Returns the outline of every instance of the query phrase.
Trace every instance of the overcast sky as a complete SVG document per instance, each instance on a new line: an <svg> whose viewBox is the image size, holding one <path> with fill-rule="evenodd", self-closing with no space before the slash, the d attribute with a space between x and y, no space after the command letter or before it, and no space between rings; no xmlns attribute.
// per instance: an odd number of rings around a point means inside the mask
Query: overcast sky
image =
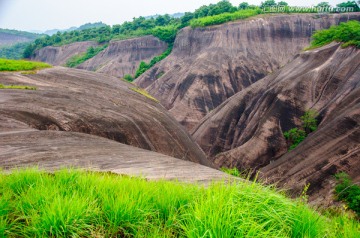
<svg viewBox="0 0 360 238"><path fill-rule="evenodd" d="M96 0L98 1L89 0L0 0L0 28L15 29L29 31L38 30L43 31L51 29L65 29L74 26L78 26L90 22L97 22L101 21L110 25L121 23L134 17L170 13L193 11L203 5L217 2L220 0ZM311 6L327 0L317 0L313 1L309 0L285 0L289 5L296 6ZM234 5L238 6L240 2L247 2L251 4L259 5L262 0L230 0ZM339 3L348 0L329 0L328 2L334 6Z"/></svg>

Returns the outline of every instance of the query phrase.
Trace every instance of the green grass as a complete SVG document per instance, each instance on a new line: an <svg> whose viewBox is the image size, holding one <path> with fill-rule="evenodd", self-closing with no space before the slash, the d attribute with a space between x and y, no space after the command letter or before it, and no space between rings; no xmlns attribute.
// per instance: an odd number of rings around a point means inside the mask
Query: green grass
<svg viewBox="0 0 360 238"><path fill-rule="evenodd" d="M231 13L225 13L217 15L211 16L207 16L202 18L194 19L190 21L190 25L192 28L209 26L212 25L216 25L221 24L232 21L249 18L249 17L261 14L261 9L248 9L246 10L241 10Z"/></svg>
<svg viewBox="0 0 360 238"><path fill-rule="evenodd" d="M323 46L330 43L334 41L343 43L342 45L343 47L352 46L350 45L360 48L360 22L355 20L344 23L340 23L338 26L332 26L328 29L316 31L313 35L311 44L308 49L311 49Z"/></svg>
<svg viewBox="0 0 360 238"><path fill-rule="evenodd" d="M0 84L0 89L14 89L29 90L36 90L36 87L31 86L19 85L6 85Z"/></svg>
<svg viewBox="0 0 360 238"><path fill-rule="evenodd" d="M195 237L360 237L359 224L345 215L327 216L321 215L300 201L290 200L272 188L249 182L229 185L222 183L214 184L206 188L196 185L162 181L149 181L139 178L124 177L106 173L84 172L72 170L62 170L51 174L32 169L14 171L10 174L0 173L0 237Z"/></svg>
<svg viewBox="0 0 360 238"><path fill-rule="evenodd" d="M144 89L137 87L131 87L130 89L150 99L156 102L160 102L157 99L152 96Z"/></svg>
<svg viewBox="0 0 360 238"><path fill-rule="evenodd" d="M51 65L45 63L39 62L28 61L22 60L14 60L4 59L0 59L0 71L20 71L37 70L51 67Z"/></svg>

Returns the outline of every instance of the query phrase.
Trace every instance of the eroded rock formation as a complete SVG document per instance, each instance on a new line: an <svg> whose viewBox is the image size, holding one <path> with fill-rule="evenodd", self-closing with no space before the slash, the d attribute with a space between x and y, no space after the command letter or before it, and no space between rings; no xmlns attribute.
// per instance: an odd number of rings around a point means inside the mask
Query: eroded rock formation
<svg viewBox="0 0 360 238"><path fill-rule="evenodd" d="M99 54L80 65L77 68L104 73L114 76L118 77L122 77L127 74L134 75L141 61L149 62L152 58L161 54L167 49L167 44L164 42L153 36L147 36L127 40L115 41L111 41L108 48L101 52Z"/></svg>
<svg viewBox="0 0 360 238"><path fill-rule="evenodd" d="M360 71L360 50L353 47L342 49L339 43L333 43L321 48L303 52L295 57L293 61L278 71L258 81L227 100L202 120L193 132L194 138L217 165L231 167L261 169L262 175L272 182L278 182L292 188L296 191L301 191L305 184L310 183L310 194L314 195L311 199L317 199L322 195L330 199L333 175L338 172L346 170L356 181L360 181ZM312 133L294 150L287 154L287 144L283 134L287 130L301 125L300 117L308 109L316 110L319 114L318 119L320 123L318 130Z"/></svg>
<svg viewBox="0 0 360 238"><path fill-rule="evenodd" d="M90 41L83 41L85 42L80 42L72 43L67 45L56 47L52 46L48 46L36 51L34 55L31 59L32 60L45 62L56 66L64 66L69 59L73 56L83 53L85 53L89 47L95 47L98 45L96 42Z"/></svg>
<svg viewBox="0 0 360 238"><path fill-rule="evenodd" d="M248 87L260 79L288 63L293 57L309 44L310 37L315 30L326 28L350 19L360 19L360 13L351 13L342 15L338 14L324 15L310 14L263 16L258 16L254 18L201 29L185 28L181 30L176 39L171 55L156 65L136 81L139 86L145 88L167 108L178 121L190 129L198 123L200 119L227 99L236 93Z"/></svg>
<svg viewBox="0 0 360 238"><path fill-rule="evenodd" d="M49 130L73 132L79 132L104 137L122 143L172 156L181 159L196 162L204 165L211 166L203 152L190 136L174 118L158 103L132 90L136 86L113 77L82 70L56 67L40 71L36 74L6 73L0 73L0 83L7 85L26 85L35 86L38 90L1 90L0 99L0 129L3 133L32 128L36 130ZM7 142L0 141L6 147Z"/></svg>

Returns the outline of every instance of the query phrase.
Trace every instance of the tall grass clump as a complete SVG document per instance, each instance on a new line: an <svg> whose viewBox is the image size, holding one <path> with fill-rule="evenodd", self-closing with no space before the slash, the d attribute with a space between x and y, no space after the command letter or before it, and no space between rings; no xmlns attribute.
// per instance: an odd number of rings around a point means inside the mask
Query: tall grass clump
<svg viewBox="0 0 360 238"><path fill-rule="evenodd" d="M51 65L44 63L40 62L36 62L23 60L14 60L4 59L0 59L0 71L20 71L37 70L51 67Z"/></svg>
<svg viewBox="0 0 360 238"><path fill-rule="evenodd" d="M352 45L360 49L360 22L355 20L349 21L345 23L341 23L336 26L332 26L328 29L316 31L313 35L311 44L310 48L316 48L330 43L334 41L343 43L342 46L345 47Z"/></svg>
<svg viewBox="0 0 360 238"><path fill-rule="evenodd" d="M232 21L249 18L249 17L257 15L261 13L261 9L247 9L245 10L241 10L231 13L225 13L217 15L211 16L207 16L202 18L194 19L190 21L190 25L192 28L209 26L211 25L215 25L222 24L227 22Z"/></svg>
<svg viewBox="0 0 360 238"><path fill-rule="evenodd" d="M160 181L147 181L143 179L120 176L108 173L83 172L75 170L62 170L51 174L35 169L14 171L10 174L0 173L0 237L195 237L352 237L359 237L359 223L344 215L333 217L321 215L307 206L302 202L289 199L271 187L265 187L256 183L248 182L229 184L221 183L213 184L206 188L199 185Z"/></svg>

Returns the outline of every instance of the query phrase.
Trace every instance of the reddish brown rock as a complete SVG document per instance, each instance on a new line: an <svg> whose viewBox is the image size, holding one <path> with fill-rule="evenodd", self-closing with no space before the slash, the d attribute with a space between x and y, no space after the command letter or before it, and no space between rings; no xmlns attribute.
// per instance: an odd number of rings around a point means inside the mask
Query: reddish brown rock
<svg viewBox="0 0 360 238"><path fill-rule="evenodd" d="M36 130L49 130L73 132L79 132L107 138L122 143L172 156L180 159L192 161L208 166L212 166L200 148L176 120L158 103L132 90L134 85L113 77L87 71L58 67L40 71L36 74L6 73L0 73L0 84L7 84L36 86L37 90L20 90L0 89L0 130L5 133L32 128Z"/></svg>
<svg viewBox="0 0 360 238"><path fill-rule="evenodd" d="M340 45L334 43L321 48L304 52L296 56L294 60L280 70L258 81L227 100L202 120L193 132L193 136L209 156L220 166L260 169L264 177L268 178L270 182L278 182L292 188L296 191L301 191L306 183L310 183L310 194L314 195L311 199L315 199L322 195L331 199L328 193L334 184L329 182L333 179L333 175L341 171L347 171L356 181L360 181L360 126L360 50L353 47L342 49ZM319 112L318 119L320 123L317 131L312 133L292 152L287 153L287 146L283 133L292 128L300 126L300 117L308 108Z"/></svg>
<svg viewBox="0 0 360 238"><path fill-rule="evenodd" d="M83 53L85 53L89 47L95 47L99 45L95 42L91 41L85 41L83 42L78 42L58 47L50 46L48 46L36 51L34 55L31 59L32 60L45 62L56 66L64 66L69 59L74 56Z"/></svg>
<svg viewBox="0 0 360 238"><path fill-rule="evenodd" d="M310 37L315 30L322 29L350 19L360 19L360 13L351 13L343 15L335 14L328 15L302 14L259 16L255 18L199 29L186 28L181 30L176 39L171 55L156 65L137 80L136 84L146 89L166 107L178 121L189 129L196 125L200 119L227 99L236 93L246 88L270 73L275 71L289 62L293 57L309 44Z"/></svg>
<svg viewBox="0 0 360 238"><path fill-rule="evenodd" d="M108 48L107 48L94 57L81 64L77 68L103 73L114 76L118 77L122 77L127 74L134 75L141 61L150 62L152 58L161 54L167 49L167 44L164 42L153 36L147 36L127 40L115 41L111 41Z"/></svg>

